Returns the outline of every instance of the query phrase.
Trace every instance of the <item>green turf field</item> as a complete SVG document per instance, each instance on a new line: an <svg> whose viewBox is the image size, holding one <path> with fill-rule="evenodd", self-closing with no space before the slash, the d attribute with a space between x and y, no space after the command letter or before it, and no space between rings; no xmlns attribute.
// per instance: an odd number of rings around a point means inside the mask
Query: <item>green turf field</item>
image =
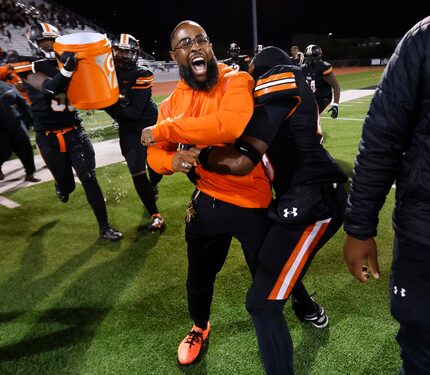
<svg viewBox="0 0 430 375"><path fill-rule="evenodd" d="M234 242L226 263L217 280L211 318L212 328L208 350L199 363L182 369L176 362L177 345L192 326L187 313L185 282L187 264L183 220L186 202L193 188L184 174L164 177L159 186L159 207L167 222L167 228L162 235L148 233L144 227L149 221L135 192L126 165L120 163L98 169L98 177L106 198L111 223L123 231L125 238L117 244L98 240L97 225L79 184L66 205L56 199L52 181L5 194L22 206L11 210L0 206L0 375L64 374L161 375L183 374L258 375L263 373L252 323L245 309L244 298L250 279L239 245ZM323 331L297 321L288 302L285 310L295 347L296 375L395 375L400 364L398 348L395 339L397 324L389 315L388 284L392 242L391 215L394 193L390 193L386 204L381 213L378 240L381 271L381 279L362 286L350 276L342 259L343 231L339 232L317 255L304 280L310 292L317 291L315 299L325 307L330 319L329 326ZM350 174L360 135L362 123L370 102L368 97L340 105L339 119L323 117L321 121L325 136L324 145ZM366 77L361 75L338 76L342 89L373 86L380 75ZM86 121L89 128L112 124L102 112L96 112L91 125L89 115ZM94 141L105 138L95 129ZM357 86L357 80L362 80L364 86Z"/></svg>

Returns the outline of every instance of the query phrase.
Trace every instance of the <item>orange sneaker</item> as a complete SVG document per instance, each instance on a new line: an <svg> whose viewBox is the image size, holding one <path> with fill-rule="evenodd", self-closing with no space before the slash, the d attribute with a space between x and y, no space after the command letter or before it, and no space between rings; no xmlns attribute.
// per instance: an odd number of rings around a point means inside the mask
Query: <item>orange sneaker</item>
<svg viewBox="0 0 430 375"><path fill-rule="evenodd" d="M195 325L193 326L191 330L181 343L178 348L178 362L182 365L188 365L194 362L198 356L204 343L205 343L210 331L210 324L208 321L207 325L207 329L203 330Z"/></svg>

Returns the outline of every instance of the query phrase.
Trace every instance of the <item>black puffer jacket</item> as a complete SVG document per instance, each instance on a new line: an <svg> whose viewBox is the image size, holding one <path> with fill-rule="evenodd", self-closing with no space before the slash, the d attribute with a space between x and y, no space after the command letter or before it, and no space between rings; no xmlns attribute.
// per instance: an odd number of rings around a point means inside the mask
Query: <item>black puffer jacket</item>
<svg viewBox="0 0 430 375"><path fill-rule="evenodd" d="M396 182L396 203L393 215L394 230L401 236L426 245L430 244L430 17L426 17L407 32L397 47L386 68L373 98L363 126L362 138L355 164L353 179L347 207L344 228L347 233L357 237L375 237L378 221L378 214L393 183Z"/></svg>

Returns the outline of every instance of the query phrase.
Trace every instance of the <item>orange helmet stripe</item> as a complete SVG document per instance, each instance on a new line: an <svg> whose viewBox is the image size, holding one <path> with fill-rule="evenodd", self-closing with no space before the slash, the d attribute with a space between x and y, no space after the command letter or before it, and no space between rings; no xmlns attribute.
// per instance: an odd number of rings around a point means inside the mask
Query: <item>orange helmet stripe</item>
<svg viewBox="0 0 430 375"><path fill-rule="evenodd" d="M42 24L41 22L41 25L43 29L43 31L48 32L52 32L50 25L47 23L43 22Z"/></svg>

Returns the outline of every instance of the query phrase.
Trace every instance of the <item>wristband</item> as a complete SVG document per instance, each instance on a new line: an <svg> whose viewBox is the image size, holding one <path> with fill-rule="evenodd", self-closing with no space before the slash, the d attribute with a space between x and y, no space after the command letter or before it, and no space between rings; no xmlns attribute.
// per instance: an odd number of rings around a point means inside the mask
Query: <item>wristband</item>
<svg viewBox="0 0 430 375"><path fill-rule="evenodd" d="M73 72L74 71L69 71L65 69L64 68L63 66L60 71L61 74L66 77L69 78L72 76Z"/></svg>
<svg viewBox="0 0 430 375"><path fill-rule="evenodd" d="M201 150L198 156L198 160L202 167L208 170L211 170L209 166L208 165L208 161L209 153L215 148L212 146L208 147L206 147Z"/></svg>
<svg viewBox="0 0 430 375"><path fill-rule="evenodd" d="M262 155L255 147L248 143L240 139L237 139L233 146L235 147L238 152L246 156L251 160L254 165L258 164L262 157Z"/></svg>

